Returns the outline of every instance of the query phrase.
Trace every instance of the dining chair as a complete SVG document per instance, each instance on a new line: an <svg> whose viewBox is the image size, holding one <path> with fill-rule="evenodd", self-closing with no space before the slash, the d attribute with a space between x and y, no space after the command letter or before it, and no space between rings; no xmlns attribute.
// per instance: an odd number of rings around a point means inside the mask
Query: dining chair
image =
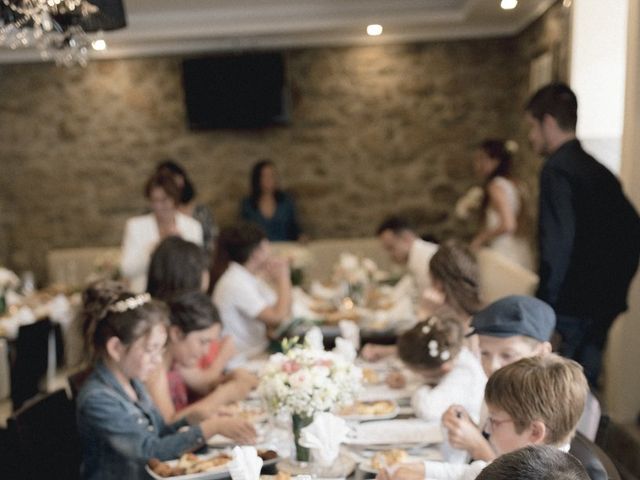
<svg viewBox="0 0 640 480"><path fill-rule="evenodd" d="M61 389L54 392L38 396L28 401L17 411L10 416L7 423L9 434L17 450L17 458L21 477L25 479L50 478L76 480L79 476L81 457L81 450L76 425L76 420L74 403L68 398L65 390Z"/></svg>
<svg viewBox="0 0 640 480"><path fill-rule="evenodd" d="M580 460L587 471L591 480L620 480L621 477L613 462L605 452L601 448L579 432L577 432L571 443L570 453Z"/></svg>
<svg viewBox="0 0 640 480"><path fill-rule="evenodd" d="M30 324L20 326L15 346L15 359L11 367L11 398L14 411L19 409L25 401L40 393L41 379L48 373L50 358L50 337L53 330L52 322L48 319L43 319Z"/></svg>

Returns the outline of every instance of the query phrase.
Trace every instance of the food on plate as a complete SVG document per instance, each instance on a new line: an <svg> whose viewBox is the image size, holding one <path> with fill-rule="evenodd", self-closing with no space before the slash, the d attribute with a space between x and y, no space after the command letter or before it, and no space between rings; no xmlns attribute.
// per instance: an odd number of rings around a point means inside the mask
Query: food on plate
<svg viewBox="0 0 640 480"><path fill-rule="evenodd" d="M372 466L376 469L379 470L383 468L393 466L397 464L405 461L408 457L406 450L396 449L392 449L378 452L374 455L371 461Z"/></svg>
<svg viewBox="0 0 640 480"><path fill-rule="evenodd" d="M380 401L367 401L369 402L359 401L349 406L343 408L340 412L341 415L346 416L362 415L371 416L379 416L392 413L397 408L393 402L386 400L382 400Z"/></svg>
<svg viewBox="0 0 640 480"><path fill-rule="evenodd" d="M291 476L290 474L285 472L280 471L275 475L261 475L260 478L262 480L291 480Z"/></svg>
<svg viewBox="0 0 640 480"><path fill-rule="evenodd" d="M149 459L148 465L151 470L159 476L164 477L170 477L188 474L192 474L206 472L220 467L229 463L233 458L227 454L222 453L215 456L203 459L192 453L186 453L180 457L175 466L172 466L155 458Z"/></svg>
<svg viewBox="0 0 640 480"><path fill-rule="evenodd" d="M258 450L257 453L259 457L263 459L263 461L267 461L272 460L278 457L278 453L272 450Z"/></svg>
<svg viewBox="0 0 640 480"><path fill-rule="evenodd" d="M378 373L373 369L366 367L362 369L362 372L364 383L370 384L374 384L379 383L380 379Z"/></svg>
<svg viewBox="0 0 640 480"><path fill-rule="evenodd" d="M406 378L404 374L398 371L394 371L389 373L385 381L388 386L393 389L400 389L405 387L407 382L406 383Z"/></svg>

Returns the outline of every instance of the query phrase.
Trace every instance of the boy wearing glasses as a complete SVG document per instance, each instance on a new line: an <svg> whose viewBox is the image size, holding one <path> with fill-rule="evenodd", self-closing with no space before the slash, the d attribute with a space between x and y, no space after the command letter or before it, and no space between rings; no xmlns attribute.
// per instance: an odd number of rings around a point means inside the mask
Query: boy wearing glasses
<svg viewBox="0 0 640 480"><path fill-rule="evenodd" d="M566 452L570 443L583 410L588 390L588 385L580 365L573 361L551 354L543 356L524 358L497 371L488 380L485 391L485 399L489 413L485 427L491 444L498 456L530 445L549 445ZM419 480L425 478L447 480L474 480L488 462L477 460L468 465L452 464L428 461L421 463L403 465L393 471L383 470L377 477L382 480Z"/></svg>

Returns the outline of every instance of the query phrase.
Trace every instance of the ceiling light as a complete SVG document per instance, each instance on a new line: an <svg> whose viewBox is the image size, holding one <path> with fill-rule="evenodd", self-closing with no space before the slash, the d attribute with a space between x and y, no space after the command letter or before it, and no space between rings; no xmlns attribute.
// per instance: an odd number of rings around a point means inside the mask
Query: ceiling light
<svg viewBox="0 0 640 480"><path fill-rule="evenodd" d="M377 24L371 24L369 25L368 25L366 30L368 35L371 36L377 36L381 35L383 31L383 27L381 25Z"/></svg>
<svg viewBox="0 0 640 480"><path fill-rule="evenodd" d="M507 10L515 9L518 3L518 0L501 0L501 4L500 5L502 9Z"/></svg>
<svg viewBox="0 0 640 480"><path fill-rule="evenodd" d="M101 39L97 39L92 42L92 48L97 51L102 51L106 50L107 46L105 40Z"/></svg>

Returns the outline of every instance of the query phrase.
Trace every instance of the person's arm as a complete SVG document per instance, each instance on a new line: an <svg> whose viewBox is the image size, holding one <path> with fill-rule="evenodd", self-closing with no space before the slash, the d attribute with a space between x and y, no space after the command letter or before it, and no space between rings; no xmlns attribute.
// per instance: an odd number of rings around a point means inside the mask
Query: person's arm
<svg viewBox="0 0 640 480"><path fill-rule="evenodd" d="M263 309L257 314L257 318L269 327L274 327L279 325L290 316L292 297L292 288L290 276L290 270L288 264L284 259L275 258L270 260L267 266L267 274L271 277L275 284L277 298L275 303Z"/></svg>
<svg viewBox="0 0 640 480"><path fill-rule="evenodd" d="M442 424L447 430L447 439L449 444L454 448L467 451L474 460L491 461L495 459L496 455L488 441L484 437L480 429L472 420L469 415L463 407L459 405L451 405L443 415L442 420Z"/></svg>
<svg viewBox="0 0 640 480"><path fill-rule="evenodd" d="M175 459L186 452L195 450L205 444L205 436L200 426L193 426L165 435L161 435L166 429L163 424L160 432L156 431L141 410L138 415L124 408L120 397L101 390L97 390L86 397L78 407L78 415L79 421L92 435L96 435L106 440L114 450L120 452L123 456L140 462L144 462L153 457L163 460Z"/></svg>
<svg viewBox="0 0 640 480"><path fill-rule="evenodd" d="M182 374L183 378L189 389L202 396L208 393L223 380L223 372L230 359L235 355L236 349L232 338L228 336L222 338L220 345L212 362L203 369L198 366L190 368L179 368L180 373Z"/></svg>
<svg viewBox="0 0 640 480"><path fill-rule="evenodd" d="M499 183L494 181L489 184L487 191L489 203L496 211L499 219L499 223L496 227L491 229L485 228L478 233L471 243L472 248L478 248L486 244L495 238L506 233L514 233L517 228L517 221L515 213L510 204L507 192L503 186Z"/></svg>
<svg viewBox="0 0 640 480"><path fill-rule="evenodd" d="M536 296L553 306L556 304L561 287L567 272L573 248L576 226L572 189L569 179L561 173L548 167L543 169L541 176L540 189L540 211L539 230L540 264L539 272L540 281Z"/></svg>

